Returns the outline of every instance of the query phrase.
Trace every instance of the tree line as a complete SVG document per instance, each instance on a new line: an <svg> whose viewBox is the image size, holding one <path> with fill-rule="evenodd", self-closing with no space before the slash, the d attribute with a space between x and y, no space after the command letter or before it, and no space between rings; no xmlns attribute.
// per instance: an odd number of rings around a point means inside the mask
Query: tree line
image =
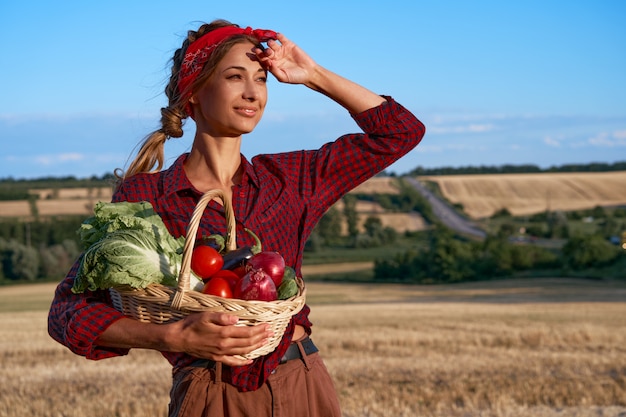
<svg viewBox="0 0 626 417"><path fill-rule="evenodd" d="M508 164L497 166L472 166L431 168L417 167L409 172L408 175L415 176L455 175L486 174L534 173L552 173L561 172L565 173L574 172L601 172L622 171L626 170L626 161L621 162L607 163L569 164L544 168L531 164L514 165Z"/></svg>
<svg viewBox="0 0 626 417"><path fill-rule="evenodd" d="M80 253L80 245L76 231L84 219L80 216L68 216L28 222L16 220L16 219L0 221L0 283L53 279L57 280L67 272Z"/></svg>
<svg viewBox="0 0 626 417"><path fill-rule="evenodd" d="M624 250L597 234L587 236L577 235L572 237L559 249L552 249L530 244L521 245L512 242L504 236L488 236L484 241L469 241L456 236L449 230L442 227L429 232L429 244L424 248L405 251L390 259L379 259L375 261L374 280L427 284L477 281L516 276L523 277L541 276L558 277L578 277L626 279L626 255Z"/></svg>

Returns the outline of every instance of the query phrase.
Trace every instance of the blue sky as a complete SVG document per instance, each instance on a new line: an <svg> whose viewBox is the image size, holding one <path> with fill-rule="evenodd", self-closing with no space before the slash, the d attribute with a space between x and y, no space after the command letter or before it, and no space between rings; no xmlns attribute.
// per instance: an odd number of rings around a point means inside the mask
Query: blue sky
<svg viewBox="0 0 626 417"><path fill-rule="evenodd" d="M70 0L61 2L43 1L5 1L0 4L0 83L0 178L37 178L47 176L98 176L124 166L144 136L158 127L159 110L166 102L162 91L168 75L168 62L187 30L220 17L236 23L280 31L300 45L321 64L380 93L390 95L414 112L427 126L427 135L417 148L389 169L401 174L417 167L520 164L532 163L544 167L573 163L626 161L626 1L536 1L341 1L289 2L130 1L91 2ZM314 148L358 128L344 110L330 100L301 86L283 85L271 79L266 115L256 131L244 138L244 155ZM168 163L190 147L193 130L191 121L183 138L169 141L165 149Z"/></svg>

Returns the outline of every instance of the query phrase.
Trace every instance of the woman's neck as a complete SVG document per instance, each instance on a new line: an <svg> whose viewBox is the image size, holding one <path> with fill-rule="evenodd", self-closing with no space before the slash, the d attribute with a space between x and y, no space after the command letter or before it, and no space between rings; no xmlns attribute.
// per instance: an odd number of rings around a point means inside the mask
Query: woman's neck
<svg viewBox="0 0 626 417"><path fill-rule="evenodd" d="M224 138L219 140L212 138L200 138L196 137L189 156L186 161L184 166L185 172L189 180L194 187L201 192L205 192L212 189L221 189L226 192L230 192L232 186L240 183L241 179L241 155L240 150L241 138Z"/></svg>

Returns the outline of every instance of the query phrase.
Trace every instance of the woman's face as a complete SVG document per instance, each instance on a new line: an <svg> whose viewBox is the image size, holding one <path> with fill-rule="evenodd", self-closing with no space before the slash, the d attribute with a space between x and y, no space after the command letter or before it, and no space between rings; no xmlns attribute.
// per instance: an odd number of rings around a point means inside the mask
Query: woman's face
<svg viewBox="0 0 626 417"><path fill-rule="evenodd" d="M213 73L202 88L191 99L195 122L199 131L215 137L238 137L253 130L261 119L267 100L267 90L266 86L267 74L251 51L254 45L247 41L234 45L226 54L218 64Z"/></svg>

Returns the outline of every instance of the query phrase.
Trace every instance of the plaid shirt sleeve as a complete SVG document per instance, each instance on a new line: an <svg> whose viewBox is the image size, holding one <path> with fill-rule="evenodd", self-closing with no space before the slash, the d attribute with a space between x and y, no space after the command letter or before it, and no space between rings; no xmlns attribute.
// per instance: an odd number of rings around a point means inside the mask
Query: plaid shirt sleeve
<svg viewBox="0 0 626 417"><path fill-rule="evenodd" d="M73 352L86 358L96 360L128 354L128 349L119 349L102 347L95 344L96 338L113 323L125 316L107 303L108 295L105 291L93 292L87 292L83 294L74 294L71 290L78 267L80 261L77 261L65 278L57 287L48 317L48 330L51 337L67 347Z"/></svg>
<svg viewBox="0 0 626 417"><path fill-rule="evenodd" d="M385 97L387 101L380 105L354 116L355 121L365 133L344 135L336 141L324 145L320 150L308 153L305 160L309 168L309 175L301 183L303 199L312 203L316 214L310 218L314 224L310 224L309 228L313 227L330 206L352 189L379 173L405 155L419 144L425 133L425 127L413 114L390 97Z"/></svg>

